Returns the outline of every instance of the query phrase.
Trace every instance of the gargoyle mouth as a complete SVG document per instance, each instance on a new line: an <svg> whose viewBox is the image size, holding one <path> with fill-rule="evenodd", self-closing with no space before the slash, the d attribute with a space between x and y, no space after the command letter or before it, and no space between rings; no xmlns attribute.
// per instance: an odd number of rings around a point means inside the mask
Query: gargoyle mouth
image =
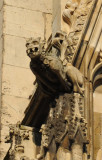
<svg viewBox="0 0 102 160"><path fill-rule="evenodd" d="M39 51L37 47L33 47L35 48L28 48L26 52L27 52L27 54L30 58L34 58L35 56L39 55Z"/></svg>

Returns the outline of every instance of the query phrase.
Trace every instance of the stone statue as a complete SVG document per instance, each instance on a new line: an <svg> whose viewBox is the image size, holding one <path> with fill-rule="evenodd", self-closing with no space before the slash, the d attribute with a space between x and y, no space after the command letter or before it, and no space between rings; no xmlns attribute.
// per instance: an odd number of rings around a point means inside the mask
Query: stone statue
<svg viewBox="0 0 102 160"><path fill-rule="evenodd" d="M29 40L28 41L26 45L27 49L27 53L28 55L31 59L30 66L33 73L35 74L37 83L39 84L44 92L49 92L49 94L54 93L56 94L58 92L65 92L69 93L73 91L73 92L77 92L83 94L83 87L82 89L83 81L83 77L79 70L70 64L69 63L65 64L64 63L65 57L65 53L67 50L68 40L66 35L62 32L58 32L52 42L52 47L55 47L58 51L57 53L47 52L44 46L44 42L39 38L37 39L33 39L33 38Z"/></svg>
<svg viewBox="0 0 102 160"><path fill-rule="evenodd" d="M53 138L54 137L55 144L59 144L67 134L69 134L70 131L71 136L68 137L74 137L79 127L79 123L80 121L82 127L85 128L86 124L83 117L81 112L77 106L80 105L80 100L78 99L82 99L84 90L83 87L83 77L79 70L73 66L72 65L72 64L67 61L66 53L70 44L70 41L65 33L61 31L57 32L53 40L52 39L51 47L55 47L55 50L50 49L49 52L45 47L45 42L41 40L41 38L34 39L34 38L29 39L26 44L27 50L27 55L31 58L30 67L32 71L36 77L36 81L43 92L45 94L55 97L60 95L60 93L63 93L63 99L64 97L65 92L67 95L65 95L66 99L66 107L64 108L63 104L60 109L60 102L61 102L65 103L65 99L61 100L58 97L58 104L54 105L55 109L51 109L52 107L50 109L50 113L49 113L47 122L41 126L42 137L40 153L41 154L37 155L37 160L43 159L46 153L45 149L50 147L48 146L50 145ZM81 129L79 130L82 130L82 137L86 137L86 130ZM59 110L63 110L61 111L67 110L66 116L61 113L59 113ZM71 127L72 129L74 124L74 131L73 131L69 129L69 125L73 125ZM58 126L62 127L63 129L62 133L60 133L61 129ZM69 124L70 118L73 120L73 124L71 121ZM73 97L73 96L76 92L77 95ZM77 109L75 110L72 106ZM81 107L82 109L82 105L81 103Z"/></svg>

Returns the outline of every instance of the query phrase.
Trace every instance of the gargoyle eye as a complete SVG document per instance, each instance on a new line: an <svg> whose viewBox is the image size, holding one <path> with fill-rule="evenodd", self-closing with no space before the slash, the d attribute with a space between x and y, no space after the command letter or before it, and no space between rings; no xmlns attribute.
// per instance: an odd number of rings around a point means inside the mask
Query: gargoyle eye
<svg viewBox="0 0 102 160"><path fill-rule="evenodd" d="M63 42L63 40L60 40L61 45Z"/></svg>
<svg viewBox="0 0 102 160"><path fill-rule="evenodd" d="M38 50L37 46L36 48L35 46L35 52L39 51Z"/></svg>
<svg viewBox="0 0 102 160"><path fill-rule="evenodd" d="M30 46L29 45L29 43L26 43L26 47Z"/></svg>

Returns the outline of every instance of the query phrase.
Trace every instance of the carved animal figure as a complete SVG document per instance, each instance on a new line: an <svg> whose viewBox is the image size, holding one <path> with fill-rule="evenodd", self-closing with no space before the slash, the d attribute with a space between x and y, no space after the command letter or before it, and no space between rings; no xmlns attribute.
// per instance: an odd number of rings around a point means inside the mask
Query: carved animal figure
<svg viewBox="0 0 102 160"><path fill-rule="evenodd" d="M52 46L56 48L57 49L56 51L52 53L50 50L50 52L46 52L45 46L45 42L40 39L41 38L36 39L30 38L32 39L29 39L26 45L27 49L27 55L31 58L30 67L32 71L35 75L36 76L36 80L38 84L41 88L45 94L50 95L55 95L58 93L62 92L66 93L71 92L77 92L81 94L83 94L83 87L82 89L83 81L83 77L79 70L70 64L69 63L63 64L63 63L65 59L65 53L67 52L67 48L69 41L68 41L66 33L61 32L57 32L52 42ZM42 144L41 148L40 153L37 157L37 160L41 160L44 157L45 153L44 147ZM46 130L46 126L44 124L42 127L42 130ZM43 140L45 135L44 136L43 134Z"/></svg>
<svg viewBox="0 0 102 160"><path fill-rule="evenodd" d="M31 62L30 65L31 69L36 76L37 81L40 86L45 93L49 94L63 92L71 92L72 90L72 84L73 86L73 91L76 92L83 94L83 87L82 89L83 81L83 77L79 70L71 65L68 64L64 65L63 64L64 57L66 50L67 52L67 47L68 43L67 36L66 34L62 32L58 32L53 40L52 45L53 46L59 51L59 56L51 52L49 53L47 52L46 54L46 51L44 47L44 42L43 40L42 42L40 38L36 39L30 39L27 43L26 45L27 49L27 53L30 58L31 58Z"/></svg>
<svg viewBox="0 0 102 160"><path fill-rule="evenodd" d="M55 54L47 53L45 51L43 40L42 42L41 39L30 39L27 43L26 45L27 49L27 53L30 58L31 58L30 67L32 71L35 75L36 76L36 80L39 85L43 91L44 93L49 94L55 94L61 92L71 92L72 90L72 85L69 79L69 82L66 76L66 72L65 74L62 62L59 57L58 58Z"/></svg>
<svg viewBox="0 0 102 160"><path fill-rule="evenodd" d="M77 92L83 95L84 90L83 85L83 75L82 75L80 71L79 73L79 70L70 64L66 64L68 65L65 67L65 70L66 74L71 81L72 81L73 85L73 91L76 92Z"/></svg>
<svg viewBox="0 0 102 160"><path fill-rule="evenodd" d="M83 76L79 70L73 66L72 65L71 63L66 62L65 65L63 64L64 66L64 71L66 74L67 79L70 79L71 83L72 81L73 87L73 91L75 92L79 92L77 93L83 94L84 89L83 88ZM67 51L67 48L68 44L72 43L68 40L66 33L60 31L58 32L57 32L54 38L52 43L55 48L60 52L59 55L60 58L63 63L65 61L65 55Z"/></svg>

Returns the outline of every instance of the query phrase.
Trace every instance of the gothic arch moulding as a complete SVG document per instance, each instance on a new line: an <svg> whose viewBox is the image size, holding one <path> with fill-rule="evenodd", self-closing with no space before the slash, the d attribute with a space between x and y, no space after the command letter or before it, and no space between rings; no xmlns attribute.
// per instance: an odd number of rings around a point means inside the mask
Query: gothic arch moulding
<svg viewBox="0 0 102 160"><path fill-rule="evenodd" d="M93 70L91 76L91 80L93 83L93 90L95 90L97 86L98 87L100 85L102 85L102 62L98 64L97 64Z"/></svg>

